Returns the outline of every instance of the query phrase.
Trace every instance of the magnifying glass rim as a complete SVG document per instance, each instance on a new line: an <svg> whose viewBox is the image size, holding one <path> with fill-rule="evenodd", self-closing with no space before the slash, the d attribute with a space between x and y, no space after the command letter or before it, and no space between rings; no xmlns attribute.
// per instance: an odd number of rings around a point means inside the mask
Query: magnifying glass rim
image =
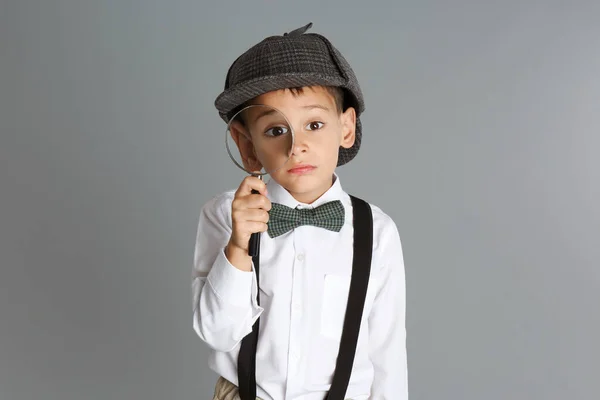
<svg viewBox="0 0 600 400"><path fill-rule="evenodd" d="M226 131L225 143L228 154L230 158L234 163L237 167L241 169L247 173L257 176L263 176L277 171L287 164L291 158L291 152L293 151L294 143L294 131L293 127L291 123L283 112L276 107L264 104L253 104L245 107L236 112L232 117L227 124ZM267 107L272 109L281 114L289 127L292 140L290 151L290 154L285 162L280 166L272 171L259 172L249 171L244 167L238 163L238 162L232 154L229 146L228 135L230 135L230 128L231 124L239 114L245 110L254 107Z"/></svg>

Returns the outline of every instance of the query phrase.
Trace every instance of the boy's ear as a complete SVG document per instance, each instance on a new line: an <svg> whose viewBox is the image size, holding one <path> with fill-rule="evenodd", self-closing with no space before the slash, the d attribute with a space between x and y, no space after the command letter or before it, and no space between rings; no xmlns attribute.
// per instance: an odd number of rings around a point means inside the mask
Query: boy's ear
<svg viewBox="0 0 600 400"><path fill-rule="evenodd" d="M230 124L230 132L231 136L238 148L244 168L249 171L258 171L262 169L262 165L258 160L256 156L255 150L250 133L248 131L244 125L240 121L236 120Z"/></svg>
<svg viewBox="0 0 600 400"><path fill-rule="evenodd" d="M340 116L342 127L342 133L341 142L340 146L344 148L351 148L354 144L356 136L356 110L352 107L348 107Z"/></svg>

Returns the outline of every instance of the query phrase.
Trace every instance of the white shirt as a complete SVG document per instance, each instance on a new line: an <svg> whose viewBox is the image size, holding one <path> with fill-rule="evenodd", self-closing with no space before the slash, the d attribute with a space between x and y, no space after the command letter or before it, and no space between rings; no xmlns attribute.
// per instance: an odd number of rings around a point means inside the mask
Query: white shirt
<svg viewBox="0 0 600 400"><path fill-rule="evenodd" d="M336 174L333 186L310 206L299 202L271 178L267 185L269 200L291 207L316 207L331 200L341 200L345 209L345 222L340 232L309 226L301 226L279 237L271 238L265 232L261 237L260 264L260 306L256 303L257 285L255 271L247 272L237 269L228 262L223 250L231 235L231 205L235 191L228 191L214 198L203 207L200 216L194 258L193 291L194 331L211 348L209 366L218 374L237 385L237 358L241 341L252 329L253 324L260 315L260 327L256 361L257 396L265 400L322 400L330 387L338 352L352 269L353 218L351 201ZM373 399L408 400L405 316L405 275L400 237L392 219L376 206L371 205L373 213L373 250L371 275L352 374L345 398L354 400Z"/></svg>

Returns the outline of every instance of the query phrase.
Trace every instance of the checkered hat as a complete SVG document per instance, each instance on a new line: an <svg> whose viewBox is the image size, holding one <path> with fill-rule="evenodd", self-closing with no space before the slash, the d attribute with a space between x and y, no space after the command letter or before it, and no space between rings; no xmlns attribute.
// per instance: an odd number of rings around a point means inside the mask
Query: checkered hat
<svg viewBox="0 0 600 400"><path fill-rule="evenodd" d="M305 26L279 36L268 37L252 47L234 61L227 74L224 91L216 98L215 105L222 119L227 123L241 105L255 97L271 91L287 88L319 85L324 86L335 86L344 89L345 95L344 107L353 106L357 114L355 143L350 149L340 148L339 153L338 166L345 164L354 158L360 147L362 135L362 128L359 116L364 110L363 96L356 77L349 64L339 51L322 35L311 33L304 33L313 25L310 23Z"/></svg>

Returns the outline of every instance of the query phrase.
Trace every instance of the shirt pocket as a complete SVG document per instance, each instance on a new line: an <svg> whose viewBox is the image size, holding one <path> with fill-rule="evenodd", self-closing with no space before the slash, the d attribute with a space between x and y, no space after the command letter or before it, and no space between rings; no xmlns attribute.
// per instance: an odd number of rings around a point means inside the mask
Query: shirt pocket
<svg viewBox="0 0 600 400"><path fill-rule="evenodd" d="M343 275L327 274L324 279L322 308L321 313L320 330L320 334L330 339L339 341L341 337L346 310L351 277Z"/></svg>
<svg viewBox="0 0 600 400"><path fill-rule="evenodd" d="M321 390L326 391L331 383L337 360L345 316L351 280L351 275L335 274L324 275L319 315L320 319L318 335L310 344L310 356L307 374L307 386L312 390ZM365 303L352 373L351 382L368 382L372 377L372 367L369 361L368 352L368 324L365 323L373 303L377 285L371 276Z"/></svg>

